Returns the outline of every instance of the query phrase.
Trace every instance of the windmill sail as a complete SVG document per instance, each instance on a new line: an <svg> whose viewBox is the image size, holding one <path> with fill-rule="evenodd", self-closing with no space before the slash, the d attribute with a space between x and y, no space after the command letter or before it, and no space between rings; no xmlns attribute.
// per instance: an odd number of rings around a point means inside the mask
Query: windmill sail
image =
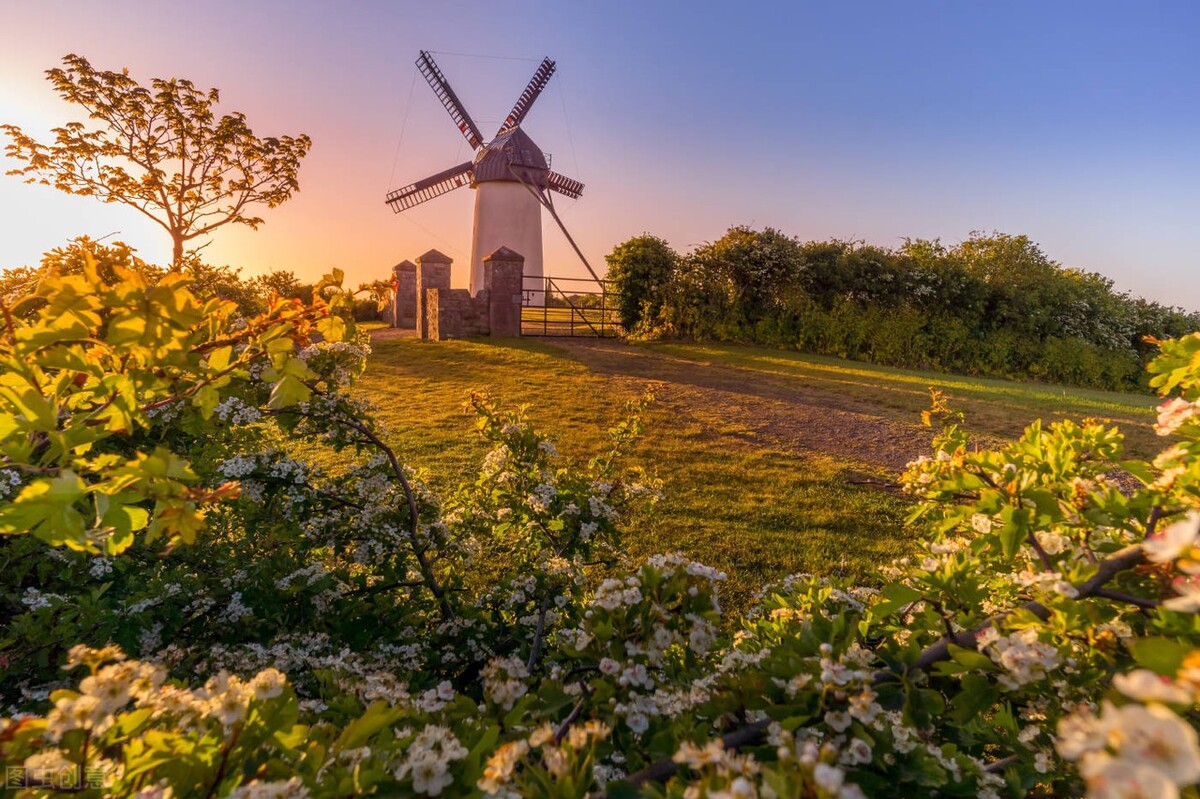
<svg viewBox="0 0 1200 799"><path fill-rule="evenodd" d="M464 136L474 149L478 149L483 143L483 134L466 111L461 102L428 52L422 49L416 62L418 69L425 78Z"/></svg>
<svg viewBox="0 0 1200 799"><path fill-rule="evenodd" d="M519 97L512 110L496 135L500 135L520 125L529 110L551 78L556 68L556 63L548 58L544 58L525 89Z"/></svg>
<svg viewBox="0 0 1200 799"><path fill-rule="evenodd" d="M388 193L385 201L397 213L458 188L470 184L472 175L472 162L468 161L419 181Z"/></svg>
<svg viewBox="0 0 1200 799"><path fill-rule="evenodd" d="M548 177L548 186L551 190L556 191L572 199L576 199L581 196L585 185L576 180L564 176L551 170Z"/></svg>

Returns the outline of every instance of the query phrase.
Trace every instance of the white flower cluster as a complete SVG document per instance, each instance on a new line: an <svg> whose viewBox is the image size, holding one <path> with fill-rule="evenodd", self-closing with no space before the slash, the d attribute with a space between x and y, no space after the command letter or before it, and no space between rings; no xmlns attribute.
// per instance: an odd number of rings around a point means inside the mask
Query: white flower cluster
<svg viewBox="0 0 1200 799"><path fill-rule="evenodd" d="M215 414L220 421L231 425L240 425L249 424L259 421L262 417L261 411L257 408L248 404L240 398L235 396L228 396L215 407Z"/></svg>
<svg viewBox="0 0 1200 799"><path fill-rule="evenodd" d="M0 469L0 498L6 499L15 495L23 483L20 473L13 469Z"/></svg>
<svg viewBox="0 0 1200 799"><path fill-rule="evenodd" d="M1158 409L1157 421L1154 426L1156 433L1160 436L1167 436L1173 434L1186 423L1200 415L1200 400L1193 402L1189 402L1179 397L1174 397L1164 402Z"/></svg>
<svg viewBox="0 0 1200 799"><path fill-rule="evenodd" d="M314 563L299 569L277 580L275 586L280 589L287 589L296 584L310 586L317 582L330 572L323 563Z"/></svg>
<svg viewBox="0 0 1200 799"><path fill-rule="evenodd" d="M248 681L224 672L210 678L203 688L193 691L164 684L167 672L161 665L127 659L116 649L96 650L76 645L69 654L69 664L73 665L90 660L123 659L101 667L80 682L79 692L65 692L57 698L47 718L47 738L58 742L71 730L84 729L98 735L115 723L115 714L132 701L139 707L173 715L185 726L209 718L217 720L227 729L244 718L252 699L263 700L280 696L286 684L286 676L274 669L264 670Z"/></svg>
<svg viewBox="0 0 1200 799"><path fill-rule="evenodd" d="M1029 683L1044 679L1049 671L1058 667L1060 663L1058 648L1039 640L1038 631L1034 628L1023 629L1002 637L994 626L988 626L975 637L978 650L986 654L1006 671L997 677L998 683L1006 690L1013 691Z"/></svg>
<svg viewBox="0 0 1200 799"><path fill-rule="evenodd" d="M633 575L623 579L609 578L602 581L595 591L594 604L599 607L609 611L613 611L619 608L637 605L642 601L639 579Z"/></svg>
<svg viewBox="0 0 1200 799"><path fill-rule="evenodd" d="M395 770L395 777L401 780L410 779L414 792L428 796L437 796L454 782L454 775L451 771L451 763L465 758L469 752L447 727L432 724L423 728L408 747L405 758Z"/></svg>
<svg viewBox="0 0 1200 799"><path fill-rule="evenodd" d="M710 769L729 781L728 787L720 792L707 791L706 796L711 797L720 796L728 799L756 797L759 795L754 777L759 771L759 764L752 756L726 750L721 739L713 739L706 742L703 747L684 741L673 757L674 762L702 772Z"/></svg>
<svg viewBox="0 0 1200 799"><path fill-rule="evenodd" d="M357 342L335 341L322 341L299 350L298 357L313 367L330 365L329 376L335 384L344 386L350 383L353 376L346 366L348 361L362 361L370 355L371 349L368 340L364 339Z"/></svg>
<svg viewBox="0 0 1200 799"><path fill-rule="evenodd" d="M712 583L725 581L728 577L725 573L701 563L693 561L678 553L653 555L646 560L646 564L662 571L664 578L670 578L680 569L691 575L705 579Z"/></svg>
<svg viewBox="0 0 1200 799"><path fill-rule="evenodd" d="M1148 560L1155 563L1174 563L1175 568L1185 576L1172 584L1178 595L1165 600L1162 607L1179 612L1200 613L1200 513L1191 510L1185 518L1170 525L1160 532L1145 539L1142 546Z"/></svg>
<svg viewBox="0 0 1200 799"><path fill-rule="evenodd" d="M49 592L43 592L33 587L27 587L20 601L32 611L53 607L56 603L65 602L66 598L61 595Z"/></svg>
<svg viewBox="0 0 1200 799"><path fill-rule="evenodd" d="M113 561L109 558L99 556L91 559L88 568L89 574L94 578L101 579L112 572L113 568Z"/></svg>
<svg viewBox="0 0 1200 799"><path fill-rule="evenodd" d="M540 750L541 764L555 781L563 780L567 775L575 754L592 748L595 743L608 737L611 731L609 727L596 719L581 723L576 723L569 728L561 741L555 740L555 730L547 723L532 732L527 738L509 741L499 746L490 756L476 787L487 796L499 799L518 799L522 795L511 785L518 767L525 757L535 750ZM604 767L605 774L610 778L617 776L614 770Z"/></svg>
<svg viewBox="0 0 1200 799"><path fill-rule="evenodd" d="M1055 571L1037 570L1027 568L1010 576L1010 578L1016 585L1027 588L1032 587L1042 591L1056 593L1069 598L1074 598L1078 596L1078 591L1073 584L1063 578L1061 574Z"/></svg>
<svg viewBox="0 0 1200 799"><path fill-rule="evenodd" d="M1092 797L1134 797L1166 799L1180 796L1179 789L1200 782L1200 747L1195 729L1164 705L1154 702L1147 704L1134 703L1118 707L1105 700L1098 717L1091 708L1085 707L1059 721L1056 748L1063 758L1077 762Z"/></svg>
<svg viewBox="0 0 1200 799"><path fill-rule="evenodd" d="M229 794L229 799L308 799L310 793L298 776L287 780L267 782L253 781L238 787Z"/></svg>
<svg viewBox="0 0 1200 799"><path fill-rule="evenodd" d="M484 693L490 701L506 710L511 710L515 702L528 691L527 679L529 675L526 665L515 657L492 659L482 671Z"/></svg>
<svg viewBox="0 0 1200 799"><path fill-rule="evenodd" d="M531 510L537 513L545 513L550 510L551 504L558 493L556 487L547 483L543 483L536 486L528 497L526 501Z"/></svg>

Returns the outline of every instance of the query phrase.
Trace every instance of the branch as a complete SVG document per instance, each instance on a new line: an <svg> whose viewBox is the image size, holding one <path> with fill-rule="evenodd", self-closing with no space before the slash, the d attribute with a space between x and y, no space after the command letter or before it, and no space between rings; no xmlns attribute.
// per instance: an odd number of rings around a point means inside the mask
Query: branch
<svg viewBox="0 0 1200 799"><path fill-rule="evenodd" d="M1144 609L1154 609L1159 607L1162 603L1158 600L1140 597L1122 592L1105 588L1098 588L1093 592L1093 596L1105 598L1115 601L1131 604Z"/></svg>
<svg viewBox="0 0 1200 799"><path fill-rule="evenodd" d="M949 645L953 644L960 647L973 649L977 635L989 627L998 624L1017 611L1026 610L1044 620L1049 617L1051 611L1038 601L1029 601L1016 608L992 616L973 628L942 639L923 650L907 672L926 672L937 663L949 659ZM1078 600L1111 593L1103 587L1117 575L1143 562L1145 558L1141 545L1135 544L1120 550L1100 562L1096 574L1076 587ZM770 719L751 723L737 729L721 738L726 750L730 750L756 741L772 723ZM668 759L659 761L627 778L634 785L652 782L664 782L677 772L678 764ZM895 682L899 676L890 671L880 670L873 675L873 684ZM1155 508L1146 527L1151 534L1157 521L1164 515ZM1009 764L1003 760L992 765L997 766L1001 763Z"/></svg>
<svg viewBox="0 0 1200 799"><path fill-rule="evenodd" d="M1044 621L1050 614L1049 609L1039 602L1031 600L1015 608L992 616L971 629L944 638L925 649L908 671L926 671L938 662L949 659L949 644L966 648L974 648L976 636L987 628L998 624L1014 613L1022 610L1028 611ZM1101 561L1095 575L1075 587L1077 592L1076 601L1093 596L1118 574L1144 562L1145 556L1140 545L1136 544L1122 549ZM874 677L875 683L891 682L897 680L897 675L887 671L877 671Z"/></svg>
<svg viewBox="0 0 1200 799"><path fill-rule="evenodd" d="M385 455L393 472L404 491L410 518L410 542L413 553L417 560L425 583L437 601L443 618L447 620L454 618L454 613L448 602L444 591L436 579L424 550L419 545L419 517L414 493L395 452L364 424L354 419L340 415L336 421L356 431ZM308 414L293 408L279 410L282 413L295 413L315 418L314 414Z"/></svg>
<svg viewBox="0 0 1200 799"><path fill-rule="evenodd" d="M534 639L528 661L527 670L532 673L541 649L542 641L545 629L545 622L549 604L549 596L547 595L542 598L540 605Z"/></svg>

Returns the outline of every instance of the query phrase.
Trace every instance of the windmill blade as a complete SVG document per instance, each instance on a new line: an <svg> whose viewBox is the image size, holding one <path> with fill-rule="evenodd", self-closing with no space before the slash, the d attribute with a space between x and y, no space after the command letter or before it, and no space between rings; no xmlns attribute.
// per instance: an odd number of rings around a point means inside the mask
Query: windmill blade
<svg viewBox="0 0 1200 799"><path fill-rule="evenodd" d="M547 57L543 59L527 86L518 99L512 110L497 133L499 135L519 126L531 107L552 77L556 67L556 63Z"/></svg>
<svg viewBox="0 0 1200 799"><path fill-rule="evenodd" d="M548 187L552 190L560 193L572 199L576 199L580 197L584 188L584 184L576 180L564 176L551 170L548 177Z"/></svg>
<svg viewBox="0 0 1200 799"><path fill-rule="evenodd" d="M419 181L388 193L385 201L397 213L453 190L470 184L472 175L472 162L468 161Z"/></svg>
<svg viewBox="0 0 1200 799"><path fill-rule="evenodd" d="M416 63L418 68L461 132L474 149L478 149L483 143L482 133L466 111L461 102L436 64L428 51L421 50Z"/></svg>

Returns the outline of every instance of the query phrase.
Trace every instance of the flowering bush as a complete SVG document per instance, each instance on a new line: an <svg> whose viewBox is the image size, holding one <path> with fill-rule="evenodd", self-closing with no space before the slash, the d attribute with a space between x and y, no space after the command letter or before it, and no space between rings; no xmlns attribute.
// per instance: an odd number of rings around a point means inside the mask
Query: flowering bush
<svg viewBox="0 0 1200 799"><path fill-rule="evenodd" d="M768 585L744 618L721 617L720 572L673 554L628 564L620 553L626 508L658 498L656 480L623 460L622 452L640 430L639 403L612 432L612 449L584 465L565 458L517 411L479 393L469 403L489 453L458 490L439 495L401 462L366 405L346 392L369 353L334 275L313 306L278 300L262 316L242 317L229 302L198 300L177 274L158 279L85 270L83 275L46 277L34 296L4 310L0 341L0 589L5 625L0 644L0 758L22 796L517 796L783 797L1092 795L1173 797L1195 791L1200 765L1194 710L1200 692L1200 334L1161 343L1151 382L1167 396L1157 426L1169 445L1153 462L1123 461L1121 433L1100 420L1030 426L1019 440L992 450L976 446L939 395L926 421L937 428L931 455L911 463L902 479L912 502L913 555L884 567L869 588L802 574ZM336 469L319 468L316 452L336 453Z"/></svg>

